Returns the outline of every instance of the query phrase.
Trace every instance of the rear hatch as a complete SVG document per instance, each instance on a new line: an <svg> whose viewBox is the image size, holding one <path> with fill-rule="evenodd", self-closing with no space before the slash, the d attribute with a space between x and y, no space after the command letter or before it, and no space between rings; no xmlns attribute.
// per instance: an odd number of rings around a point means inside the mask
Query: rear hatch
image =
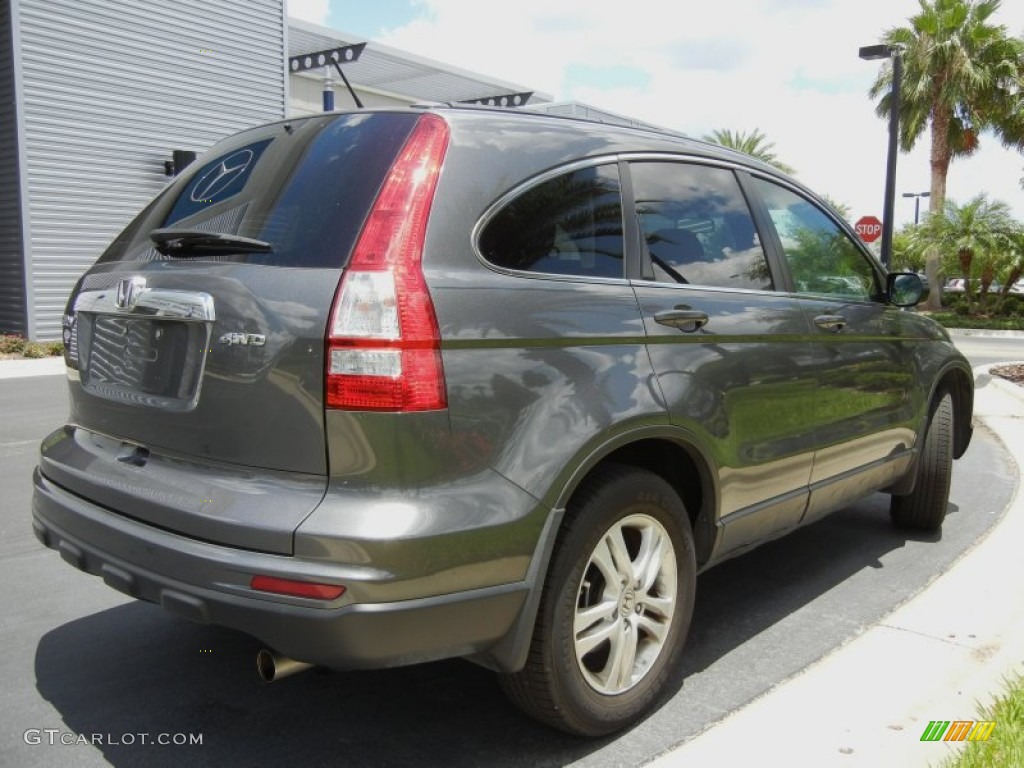
<svg viewBox="0 0 1024 768"><path fill-rule="evenodd" d="M71 413L68 426L43 444L42 473L72 492L122 514L199 539L270 552L291 553L294 530L322 499L327 483L324 411L325 330L341 274L392 162L416 123L415 113L375 112L321 116L278 123L236 135L217 145L150 203L75 287L65 318L66 355L71 374Z"/></svg>

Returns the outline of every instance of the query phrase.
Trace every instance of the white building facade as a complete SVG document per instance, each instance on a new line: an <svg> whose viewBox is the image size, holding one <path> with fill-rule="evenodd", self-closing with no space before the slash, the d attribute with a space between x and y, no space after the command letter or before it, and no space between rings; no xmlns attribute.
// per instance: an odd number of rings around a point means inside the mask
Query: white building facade
<svg viewBox="0 0 1024 768"><path fill-rule="evenodd" d="M547 94L396 50L335 30L286 17L283 0L0 0L0 103L9 107L0 111L0 333L17 333L36 340L59 339L66 300L76 282L134 215L165 187L175 150L200 154L224 136L264 122L322 112L324 88L332 89L335 109L354 109L354 98L333 66L293 72L289 58L363 43L357 58L341 66L357 98L365 107L473 101L586 116L603 121L636 124L627 118L575 104L553 104Z"/></svg>
<svg viewBox="0 0 1024 768"><path fill-rule="evenodd" d="M285 115L287 102L286 25L282 0L180 0L142 3L132 0L0 0L0 102L13 106L0 123L0 329L38 339L60 339L63 308L74 283L126 223L167 183L164 165L175 149L201 151L228 133Z"/></svg>

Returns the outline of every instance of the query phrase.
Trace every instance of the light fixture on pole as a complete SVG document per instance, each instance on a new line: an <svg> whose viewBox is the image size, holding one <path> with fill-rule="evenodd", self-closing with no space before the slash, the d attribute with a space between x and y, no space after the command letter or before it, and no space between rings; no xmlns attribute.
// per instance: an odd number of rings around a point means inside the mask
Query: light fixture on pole
<svg viewBox="0 0 1024 768"><path fill-rule="evenodd" d="M895 177L898 142L900 102L902 71L902 59L903 45L896 45L881 44L859 48L859 58L866 60L876 60L888 58L892 60L892 82L890 95L889 138L887 161L881 252L882 265L888 270L891 265L895 188Z"/></svg>
<svg viewBox="0 0 1024 768"><path fill-rule="evenodd" d="M902 193L902 197L907 198L915 198L915 208L914 221L915 227L919 222L920 200L923 197L930 197L930 192L926 191L917 193L907 192Z"/></svg>
<svg viewBox="0 0 1024 768"><path fill-rule="evenodd" d="M363 105L341 67L342 63L350 64L358 61L361 54L366 46L366 42L341 47L292 56L288 60L289 72L297 73L316 68L334 66L352 98L357 108L363 109ZM324 111L334 110L333 88L325 87L323 97Z"/></svg>

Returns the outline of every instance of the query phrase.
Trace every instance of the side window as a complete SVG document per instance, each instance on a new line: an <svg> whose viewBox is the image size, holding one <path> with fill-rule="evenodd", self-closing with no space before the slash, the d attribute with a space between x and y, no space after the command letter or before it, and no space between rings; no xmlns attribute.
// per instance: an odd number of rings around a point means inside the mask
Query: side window
<svg viewBox="0 0 1024 768"><path fill-rule="evenodd" d="M877 273L851 238L823 211L805 198L788 189L761 179L754 179L754 183L766 205L781 242L796 291L800 293L823 294L858 300L870 300L878 298L881 293Z"/></svg>
<svg viewBox="0 0 1024 768"><path fill-rule="evenodd" d="M721 287L767 290L773 288L770 271L745 199L734 175L730 170L700 165L674 162L637 162L630 165L636 205L636 213L657 281Z"/></svg>
<svg viewBox="0 0 1024 768"><path fill-rule="evenodd" d="M508 204L487 223L479 238L480 251L486 259L497 266L529 272L607 278L624 278L622 210L617 166L607 165L581 169L558 176L529 189Z"/></svg>

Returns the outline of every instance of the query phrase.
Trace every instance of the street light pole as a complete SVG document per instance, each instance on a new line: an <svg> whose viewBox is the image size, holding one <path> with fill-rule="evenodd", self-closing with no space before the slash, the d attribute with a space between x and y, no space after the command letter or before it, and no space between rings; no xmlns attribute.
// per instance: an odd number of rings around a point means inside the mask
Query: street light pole
<svg viewBox="0 0 1024 768"><path fill-rule="evenodd" d="M909 192L901 193L904 198L915 198L915 210L914 221L915 227L919 222L920 200L923 197L930 197L930 192L926 191L917 193Z"/></svg>
<svg viewBox="0 0 1024 768"><path fill-rule="evenodd" d="M890 269L892 261L892 244L894 220L895 177L898 145L899 119L902 73L902 45L883 45L865 46L859 49L860 58L867 60L890 58L892 62L892 81L890 95L889 138L887 159L881 252L881 263L886 270Z"/></svg>

